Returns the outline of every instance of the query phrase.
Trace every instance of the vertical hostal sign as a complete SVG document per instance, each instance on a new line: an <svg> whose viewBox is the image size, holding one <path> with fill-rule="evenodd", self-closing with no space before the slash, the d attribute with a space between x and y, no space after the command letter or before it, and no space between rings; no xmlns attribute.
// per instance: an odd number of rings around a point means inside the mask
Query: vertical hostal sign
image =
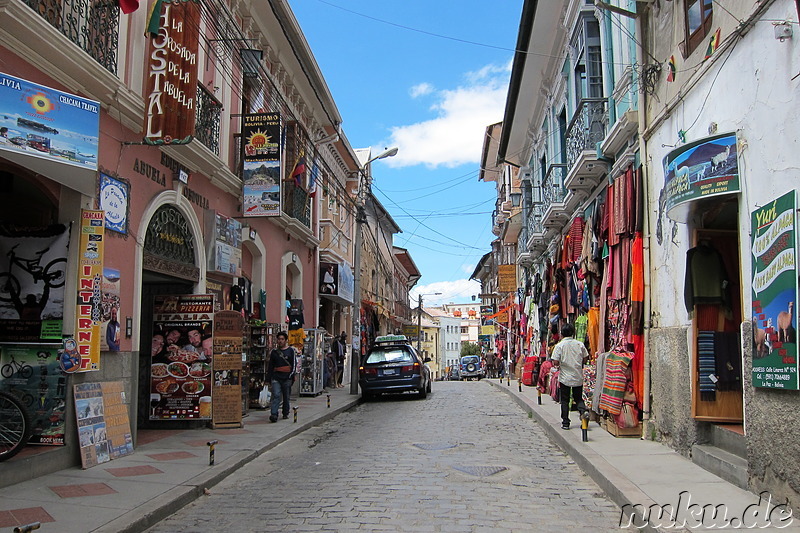
<svg viewBox="0 0 800 533"><path fill-rule="evenodd" d="M146 90L146 106L144 142L150 144L185 144L191 141L194 135L197 104L197 91L198 71L197 58L200 22L200 10L198 2L191 0L165 0L160 6L160 25L157 36L151 41Z"/></svg>
<svg viewBox="0 0 800 533"><path fill-rule="evenodd" d="M75 338L81 359L80 372L99 370L100 348L100 328L102 320L102 293L104 214L103 210L82 210L79 255L78 293L76 315L76 333Z"/></svg>
<svg viewBox="0 0 800 533"><path fill-rule="evenodd" d="M757 387L798 390L798 363L796 310L798 291L796 208L796 194L793 190L752 213L752 306L755 344L752 373L753 385Z"/></svg>

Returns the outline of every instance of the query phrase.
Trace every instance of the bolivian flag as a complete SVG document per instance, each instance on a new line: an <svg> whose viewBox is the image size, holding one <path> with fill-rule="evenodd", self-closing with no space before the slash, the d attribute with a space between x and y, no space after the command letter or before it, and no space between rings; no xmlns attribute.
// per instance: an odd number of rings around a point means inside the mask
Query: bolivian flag
<svg viewBox="0 0 800 533"><path fill-rule="evenodd" d="M671 55L667 63L668 73L666 81L669 82L674 82L676 78L676 66L675 55Z"/></svg>
<svg viewBox="0 0 800 533"><path fill-rule="evenodd" d="M153 0L150 6L147 18L147 23L145 31L145 37L156 37L158 36L161 24L161 16L163 0Z"/></svg>
<svg viewBox="0 0 800 533"><path fill-rule="evenodd" d="M716 49L717 49L721 39L720 34L720 28L718 28L715 33L711 36L706 53L705 58L703 59L707 59L712 56Z"/></svg>

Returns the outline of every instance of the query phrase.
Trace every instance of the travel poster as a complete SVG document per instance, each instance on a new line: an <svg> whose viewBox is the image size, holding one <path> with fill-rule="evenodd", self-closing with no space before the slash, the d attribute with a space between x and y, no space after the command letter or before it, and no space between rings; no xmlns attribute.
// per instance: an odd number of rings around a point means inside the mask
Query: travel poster
<svg viewBox="0 0 800 533"><path fill-rule="evenodd" d="M159 295L154 298L153 329L151 355L150 420L211 419L211 395L212 385L211 376L214 350L213 345L214 295Z"/></svg>
<svg viewBox="0 0 800 533"><path fill-rule="evenodd" d="M133 442L124 390L122 382L106 382L102 383L86 383L74 385L74 396L81 461L84 469L133 453Z"/></svg>
<svg viewBox="0 0 800 533"><path fill-rule="evenodd" d="M49 445L64 446L66 400L66 385L67 377L60 369L58 358L59 345L0 345L0 389L17 397L26 409L31 418L32 434L29 444Z"/></svg>
<svg viewBox="0 0 800 533"><path fill-rule="evenodd" d="M752 212L751 222L752 240L752 305L755 345L753 355L752 380L755 387L798 390L798 363L796 307L798 294L796 193L793 190Z"/></svg>
<svg viewBox="0 0 800 533"><path fill-rule="evenodd" d="M28 156L51 160L96 171L98 154L100 106L98 102L60 91L0 72L0 152L17 152Z"/></svg>
<svg viewBox="0 0 800 533"><path fill-rule="evenodd" d="M279 216L281 211L281 115L277 113L245 114L242 119L243 159L243 217L271 216Z"/></svg>

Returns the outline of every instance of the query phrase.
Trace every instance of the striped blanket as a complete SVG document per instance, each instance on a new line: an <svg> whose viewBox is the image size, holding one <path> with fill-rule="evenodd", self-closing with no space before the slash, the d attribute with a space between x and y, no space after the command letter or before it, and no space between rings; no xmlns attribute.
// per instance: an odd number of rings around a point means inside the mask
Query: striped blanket
<svg viewBox="0 0 800 533"><path fill-rule="evenodd" d="M606 359L605 374L602 391L599 403L599 409L608 411L611 415L618 415L621 411L628 378L627 370L634 356L634 353L624 352L613 352L608 354Z"/></svg>
<svg viewBox="0 0 800 533"><path fill-rule="evenodd" d="M698 386L701 401L716 401L716 384L713 377L716 371L715 342L715 331L698 331L697 335L698 353L698 375L699 381Z"/></svg>

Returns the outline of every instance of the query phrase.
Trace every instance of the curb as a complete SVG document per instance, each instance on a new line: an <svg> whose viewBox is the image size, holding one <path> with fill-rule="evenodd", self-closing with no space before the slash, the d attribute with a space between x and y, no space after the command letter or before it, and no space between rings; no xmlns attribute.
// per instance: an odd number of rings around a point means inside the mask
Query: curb
<svg viewBox="0 0 800 533"><path fill-rule="evenodd" d="M652 509L658 507L656 503L617 469L606 461L604 457L590 448L578 445L566 436L566 432L561 431L544 417L533 400L518 394L509 387L505 387L490 380L486 380L491 385L509 395L522 409L536 420L550 439L556 443L606 494L629 518L630 514L625 511L646 508ZM633 526L640 530L661 533L665 531L647 522L642 522L640 517L636 516L633 522ZM678 530L673 529L669 531L687 531L684 529Z"/></svg>
<svg viewBox="0 0 800 533"><path fill-rule="evenodd" d="M301 424L297 428L266 443L256 451L241 451L228 458L206 471L165 492L161 495L93 530L93 533L139 533L155 525L162 520L204 495L204 490L214 486L242 467L275 447L300 434L329 420L361 403L360 396L354 396L339 407L326 410L325 414Z"/></svg>

